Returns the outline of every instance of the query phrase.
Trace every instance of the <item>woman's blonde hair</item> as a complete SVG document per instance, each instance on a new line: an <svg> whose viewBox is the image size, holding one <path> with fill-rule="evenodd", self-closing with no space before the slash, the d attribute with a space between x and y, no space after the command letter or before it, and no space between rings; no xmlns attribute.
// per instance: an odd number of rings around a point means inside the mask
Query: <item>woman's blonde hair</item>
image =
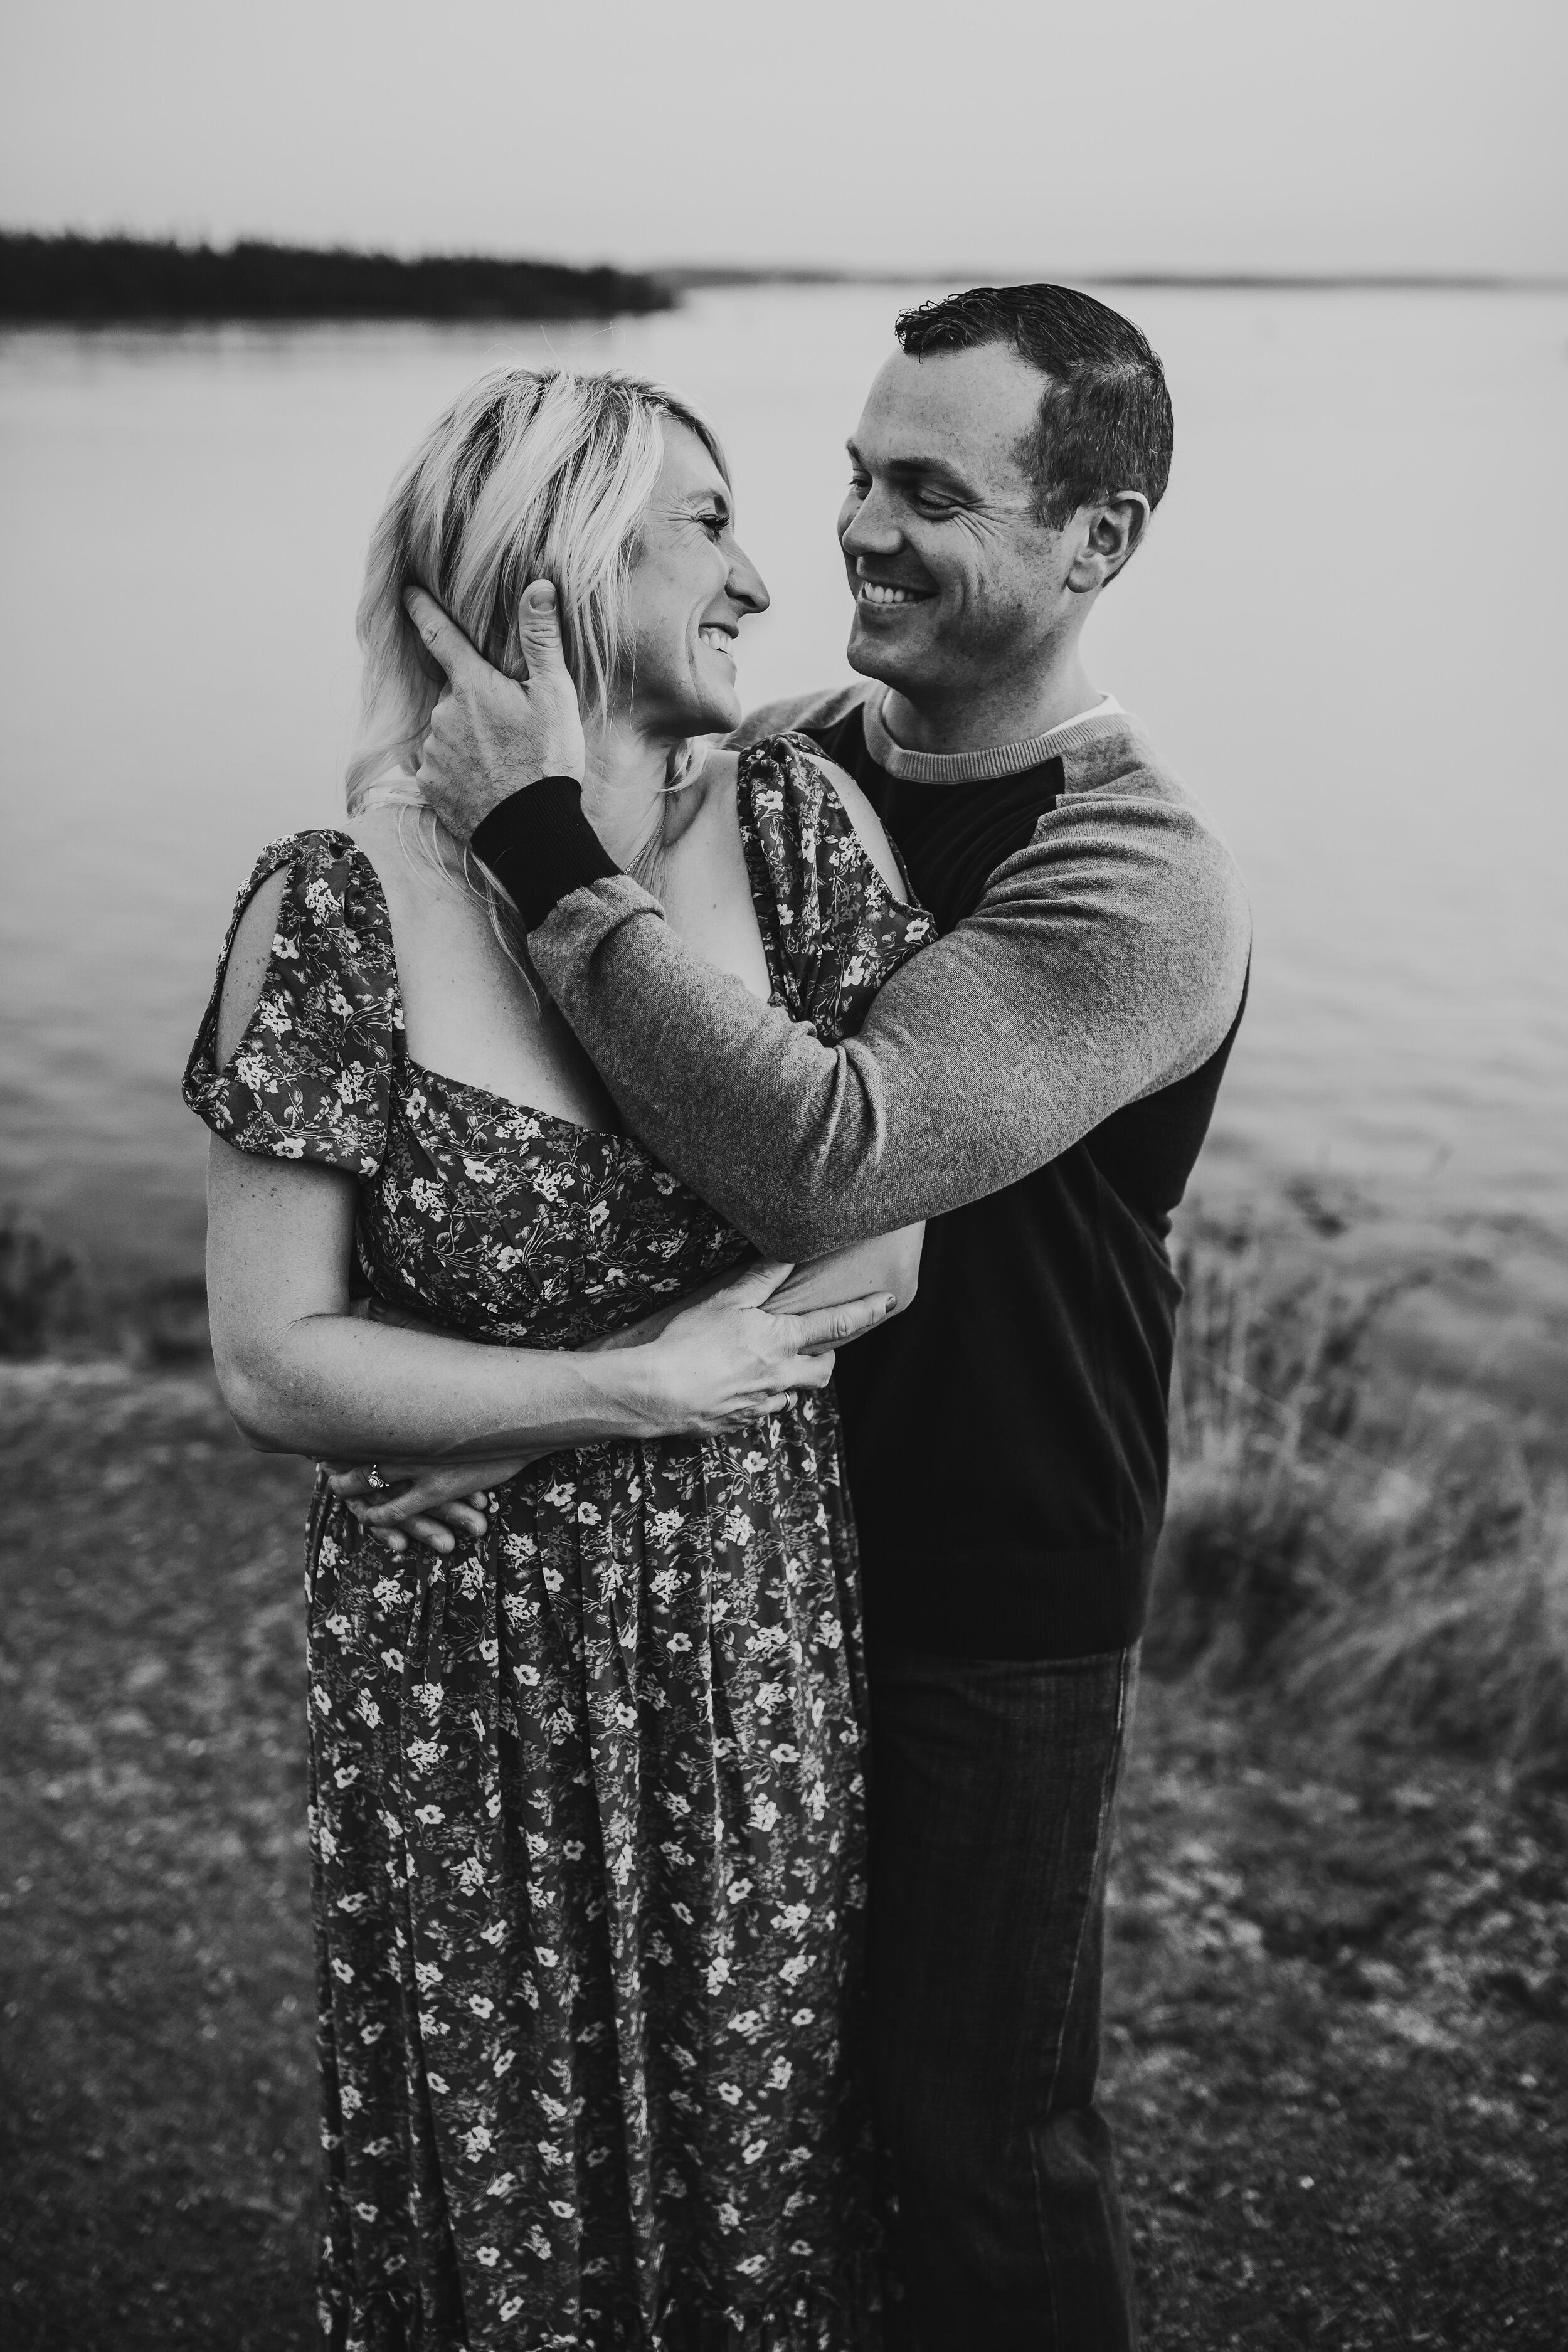
<svg viewBox="0 0 1568 2352"><path fill-rule="evenodd" d="M524 674L519 631L521 595L532 580L546 578L555 586L565 658L586 713L607 717L625 656L624 603L630 563L663 462L666 418L692 430L729 484L728 465L712 426L688 404L660 384L618 371L593 373L512 366L495 369L465 390L433 425L397 478L371 541L356 626L363 657L360 736L345 776L349 814L377 804L423 806L413 775L441 684L402 603L410 585L426 588L493 666L516 677ZM493 887L466 855L463 877L493 903ZM687 746L672 757L672 782L687 772Z"/></svg>

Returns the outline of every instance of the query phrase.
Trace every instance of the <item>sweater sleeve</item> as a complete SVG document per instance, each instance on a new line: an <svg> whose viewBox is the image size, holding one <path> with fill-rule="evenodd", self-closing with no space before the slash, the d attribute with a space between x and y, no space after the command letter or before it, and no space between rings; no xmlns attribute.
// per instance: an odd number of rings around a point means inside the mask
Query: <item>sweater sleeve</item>
<svg viewBox="0 0 1568 2352"><path fill-rule="evenodd" d="M672 1169L768 1254L800 1260L946 1212L1014 1182L1058 1156L1117 1109L1194 1072L1225 1040L1242 998L1250 929L1239 877L1227 853L1190 801L1134 779L1066 798L1040 822L1029 845L996 869L974 914L905 963L879 992L858 1035L829 1045L700 960L674 938L655 901L630 881L553 861L546 910L529 941L542 978L609 1085L628 1123Z"/></svg>

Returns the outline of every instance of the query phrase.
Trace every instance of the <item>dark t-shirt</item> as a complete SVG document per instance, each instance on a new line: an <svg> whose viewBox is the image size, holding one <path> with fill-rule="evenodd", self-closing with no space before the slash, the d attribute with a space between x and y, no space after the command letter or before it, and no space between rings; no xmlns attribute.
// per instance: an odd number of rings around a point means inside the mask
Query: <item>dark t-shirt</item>
<svg viewBox="0 0 1568 2352"><path fill-rule="evenodd" d="M930 1221L917 1298L903 1317L841 1354L838 1375L872 1647L999 1658L1076 1656L1122 1647L1140 1634L1166 1489L1168 1397L1179 1289L1165 1244L1171 1218L1201 1147L1241 1013L1221 1046L1192 1075L1120 1110L1059 1157L1013 1185ZM805 730L867 790L904 861L914 890L946 932L974 909L994 868L1026 845L1064 787L1060 759L999 781L934 786L893 778L870 757L858 706L832 724Z"/></svg>

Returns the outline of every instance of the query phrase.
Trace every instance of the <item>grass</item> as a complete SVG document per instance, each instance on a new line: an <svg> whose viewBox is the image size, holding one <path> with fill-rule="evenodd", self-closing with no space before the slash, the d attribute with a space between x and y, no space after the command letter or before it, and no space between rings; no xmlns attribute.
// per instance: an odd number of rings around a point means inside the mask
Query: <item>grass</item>
<svg viewBox="0 0 1568 2352"><path fill-rule="evenodd" d="M1564 1791L1563 1497L1529 1432L1388 1375L1377 1336L1397 1303L1385 1289L1310 1275L1248 1236L1218 1235L1194 1260L1180 1389L1173 1499L1109 1916L1106 2085L1124 2158L1152 2352L1560 2346L1568 2233L1568 1798ZM10 2352L290 2352L311 2344L314 2104L298 1573L306 1472L242 1449L203 1370L177 1368L179 1331L122 1360L0 1366L7 1486L0 1601L0 2339Z"/></svg>
<svg viewBox="0 0 1568 2352"><path fill-rule="evenodd" d="M1376 1284L1335 1282L1319 1265L1270 1277L1268 1246L1244 1232L1188 1254L1174 1415L1171 1503L1145 1656L1154 1672L1201 1672L1217 1688L1264 1689L1307 1718L1382 1737L1406 1735L1500 1761L1528 1779L1568 1785L1568 1481L1560 1464L1531 1459L1517 1423L1480 1409L1474 1397L1397 1384L1369 1361L1382 1319L1413 1275Z"/></svg>

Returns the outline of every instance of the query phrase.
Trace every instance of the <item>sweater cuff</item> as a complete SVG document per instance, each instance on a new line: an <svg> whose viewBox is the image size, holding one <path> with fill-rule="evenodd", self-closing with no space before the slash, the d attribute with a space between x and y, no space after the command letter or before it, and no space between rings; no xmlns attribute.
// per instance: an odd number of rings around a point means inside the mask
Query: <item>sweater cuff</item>
<svg viewBox="0 0 1568 2352"><path fill-rule="evenodd" d="M568 777L547 777L510 794L484 818L470 838L473 850L512 899L527 930L538 928L559 901L574 889L620 873L582 810L580 782Z"/></svg>

